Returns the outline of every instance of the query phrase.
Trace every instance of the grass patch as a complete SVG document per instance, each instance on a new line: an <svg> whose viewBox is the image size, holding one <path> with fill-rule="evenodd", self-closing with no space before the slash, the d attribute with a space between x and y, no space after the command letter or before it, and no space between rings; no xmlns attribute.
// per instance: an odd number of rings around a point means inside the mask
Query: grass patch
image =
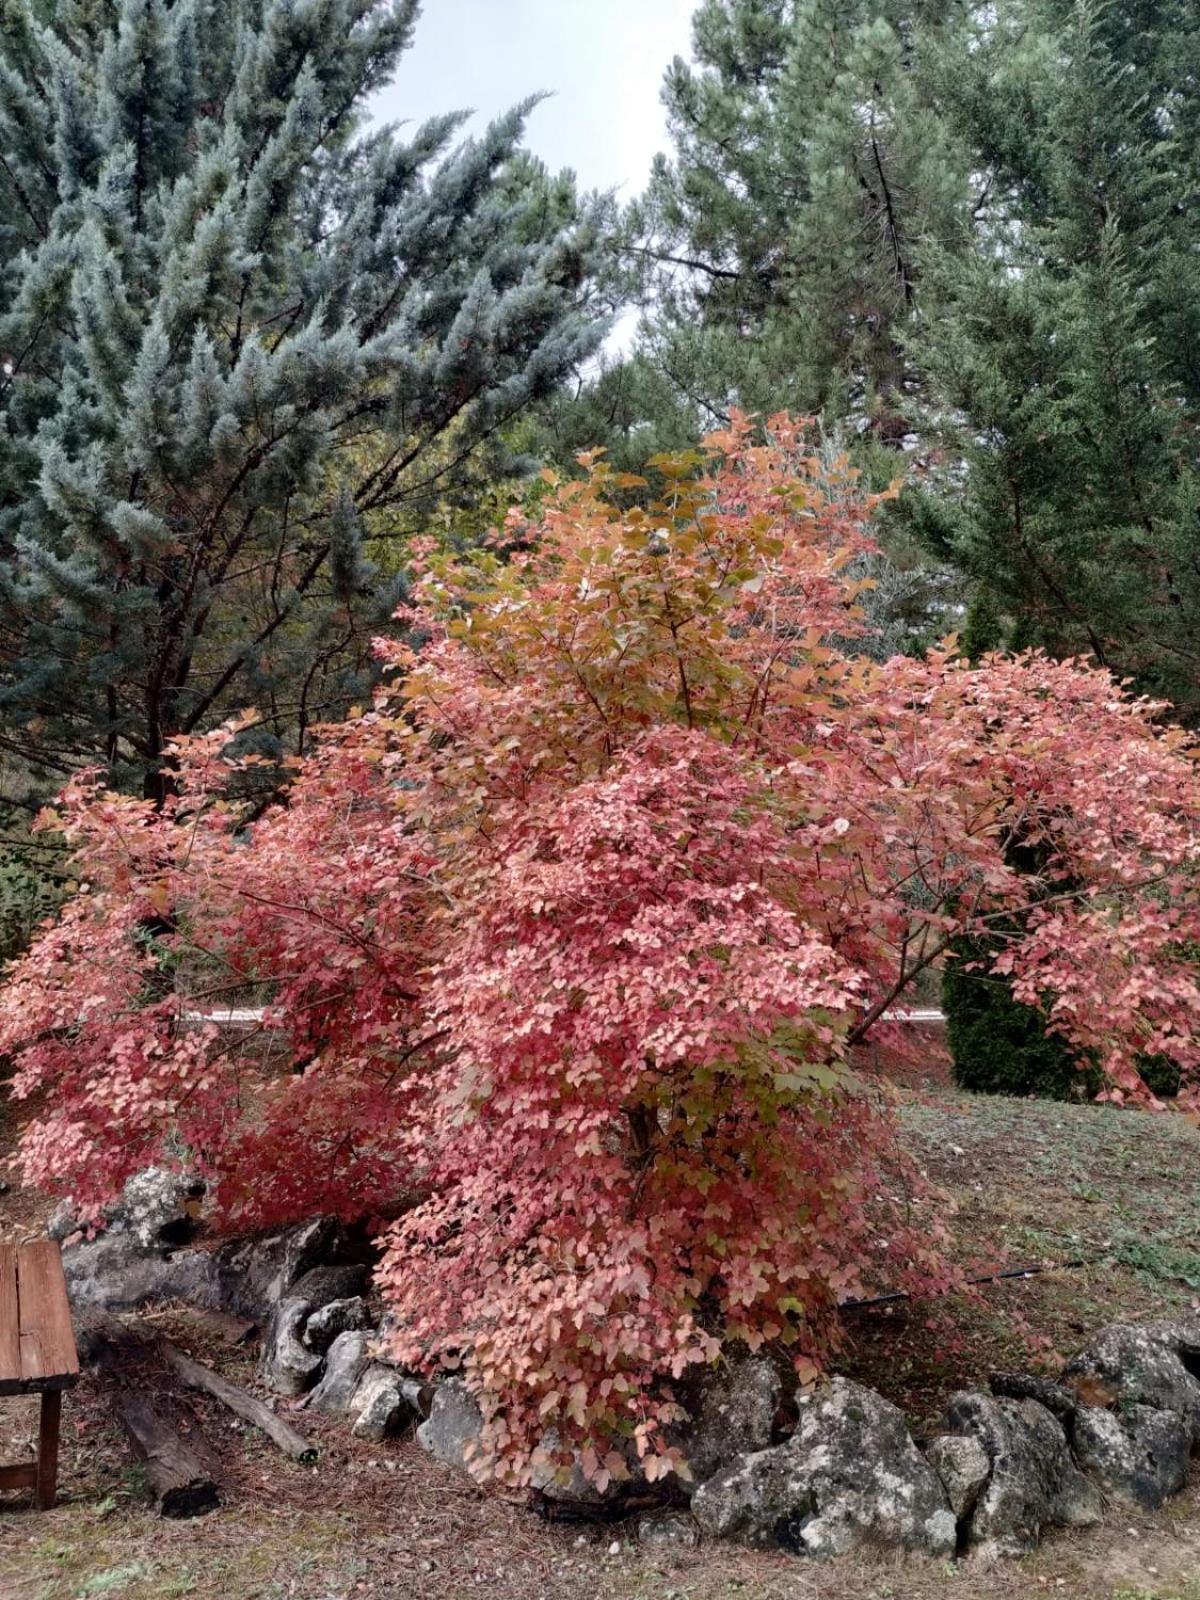
<svg viewBox="0 0 1200 1600"><path fill-rule="evenodd" d="M94 1597L109 1595L128 1588L132 1582L150 1578L155 1569L147 1563L135 1561L131 1563L96 1572L84 1580L75 1592L79 1600L90 1600Z"/></svg>

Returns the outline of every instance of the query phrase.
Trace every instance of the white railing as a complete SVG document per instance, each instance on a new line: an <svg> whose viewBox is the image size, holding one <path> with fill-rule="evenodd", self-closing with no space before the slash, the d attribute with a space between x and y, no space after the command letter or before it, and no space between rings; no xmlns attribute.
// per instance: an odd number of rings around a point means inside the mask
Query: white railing
<svg viewBox="0 0 1200 1600"><path fill-rule="evenodd" d="M186 1011L182 1019L185 1023L196 1024L213 1023L219 1026L235 1027L240 1026L255 1026L262 1023L265 1013L265 1007L237 1007ZM937 1007L906 1009L891 1009L883 1012L881 1020L911 1024L937 1024L945 1021L944 1013Z"/></svg>

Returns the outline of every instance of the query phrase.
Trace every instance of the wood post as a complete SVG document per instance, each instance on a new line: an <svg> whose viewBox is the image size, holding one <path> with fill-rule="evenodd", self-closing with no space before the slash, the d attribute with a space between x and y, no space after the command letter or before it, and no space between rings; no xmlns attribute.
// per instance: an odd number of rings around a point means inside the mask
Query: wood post
<svg viewBox="0 0 1200 1600"><path fill-rule="evenodd" d="M47 1390L42 1392L35 1491L35 1504L38 1510L50 1509L56 1502L58 1458L62 1396L61 1390Z"/></svg>

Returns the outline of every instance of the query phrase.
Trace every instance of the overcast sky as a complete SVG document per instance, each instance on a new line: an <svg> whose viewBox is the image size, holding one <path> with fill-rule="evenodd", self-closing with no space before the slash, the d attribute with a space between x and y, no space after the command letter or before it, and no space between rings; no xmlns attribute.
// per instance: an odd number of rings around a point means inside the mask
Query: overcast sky
<svg viewBox="0 0 1200 1600"><path fill-rule="evenodd" d="M412 47L402 61L395 82L377 97L375 109L382 121L419 120L451 109L475 109L474 128L530 93L549 89L555 97L536 108L528 123L527 144L554 169L573 167L583 189L616 187L624 200L641 191L654 153L666 147L665 122L659 94L664 71L675 54L689 55L691 14L698 0L425 0Z"/></svg>

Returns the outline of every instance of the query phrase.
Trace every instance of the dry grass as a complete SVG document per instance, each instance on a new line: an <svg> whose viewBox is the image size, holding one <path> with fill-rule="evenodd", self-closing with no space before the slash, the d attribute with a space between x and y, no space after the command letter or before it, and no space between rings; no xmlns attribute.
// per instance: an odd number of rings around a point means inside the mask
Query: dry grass
<svg viewBox="0 0 1200 1600"><path fill-rule="evenodd" d="M97 1388L87 1381L67 1399L61 1504L54 1512L0 1511L0 1600L159 1600L184 1595L210 1600L417 1600L808 1600L994 1600L1048 1594L1071 1600L1200 1600L1200 1486L1153 1517L1113 1507L1104 1527L1084 1535L1054 1535L1033 1559L993 1569L916 1561L842 1562L819 1568L785 1554L754 1554L726 1547L671 1551L639 1546L635 1526L597 1529L545 1524L519 1500L485 1493L426 1458L411 1440L359 1446L344 1429L301 1414L298 1425L321 1436L322 1457L315 1467L296 1466L203 1396L186 1401L222 1457L224 1505L217 1513L191 1522L165 1522L147 1511L139 1474ZM1200 1277L1200 1135L1181 1119L1147 1118L1093 1108L974 1098L929 1085L904 1092L903 1121L910 1149L959 1204L955 1227L961 1259L977 1266L1087 1259L1089 1266L983 1289L974 1300L851 1313L844 1369L899 1399L919 1426L931 1425L950 1390L1002 1366L1052 1366L1094 1328L1121 1317L1154 1318L1192 1303ZM242 1382L253 1382L253 1354L221 1346L176 1313L161 1318L174 1339ZM30 1444L34 1407L28 1402L0 1401L0 1459L14 1459ZM26 1197L0 1197L0 1238L36 1227L38 1214Z"/></svg>

